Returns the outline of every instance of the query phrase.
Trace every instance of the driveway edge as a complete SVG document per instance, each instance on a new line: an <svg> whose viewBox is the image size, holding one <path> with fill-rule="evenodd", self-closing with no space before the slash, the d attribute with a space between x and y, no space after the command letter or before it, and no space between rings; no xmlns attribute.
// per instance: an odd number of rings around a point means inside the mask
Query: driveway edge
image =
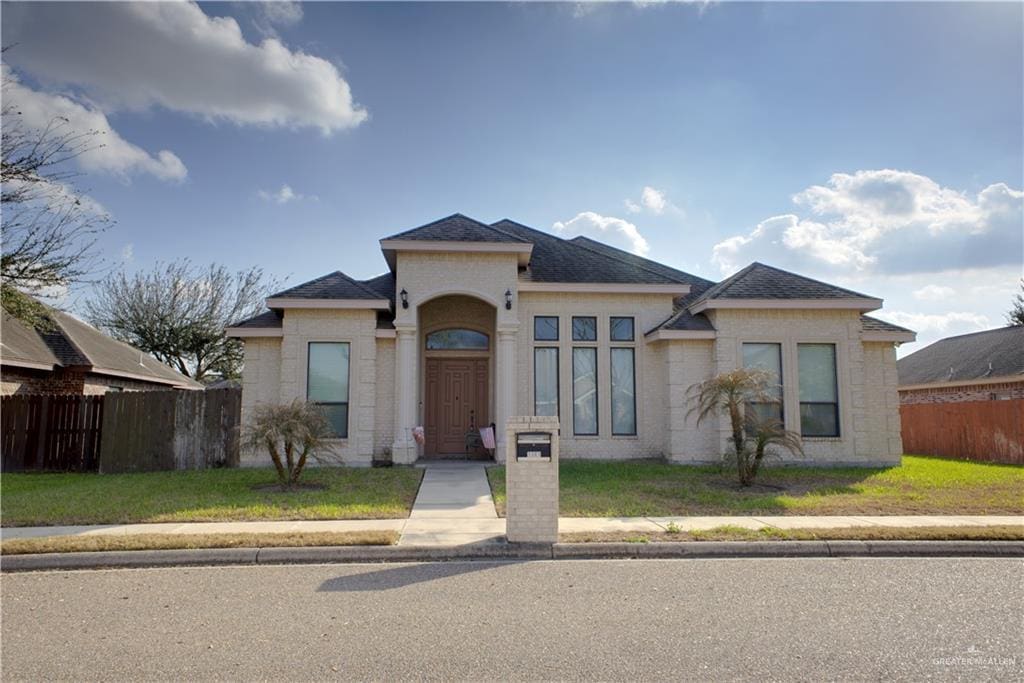
<svg viewBox="0 0 1024 683"><path fill-rule="evenodd" d="M367 546L243 548L59 553L12 555L0 557L0 572L58 570L194 566L416 562L484 560L683 559L917 557L1024 557L1024 541L700 541L696 542L628 543L485 544L449 547L404 546Z"/></svg>

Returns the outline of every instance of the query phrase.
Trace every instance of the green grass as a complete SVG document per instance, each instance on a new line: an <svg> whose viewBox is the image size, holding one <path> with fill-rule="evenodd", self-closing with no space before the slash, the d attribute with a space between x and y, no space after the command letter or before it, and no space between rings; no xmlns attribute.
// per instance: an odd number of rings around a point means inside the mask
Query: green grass
<svg viewBox="0 0 1024 683"><path fill-rule="evenodd" d="M252 488L277 482L273 469L222 469L195 471L106 475L94 474L3 474L0 478L0 518L4 526L62 525L159 522L403 518L408 516L419 486L422 470L407 468L312 468L303 473L302 483L324 485L323 490L303 490L282 493Z"/></svg>
<svg viewBox="0 0 1024 683"><path fill-rule="evenodd" d="M763 471L754 487L745 490L737 487L735 475L716 466L682 466L650 461L626 462L562 461L560 468L560 511L562 516L583 517L707 515L969 514L1021 514L1024 510L1024 467L905 455L901 466L889 468L774 467ZM487 470L499 514L504 514L505 478L503 466Z"/></svg>

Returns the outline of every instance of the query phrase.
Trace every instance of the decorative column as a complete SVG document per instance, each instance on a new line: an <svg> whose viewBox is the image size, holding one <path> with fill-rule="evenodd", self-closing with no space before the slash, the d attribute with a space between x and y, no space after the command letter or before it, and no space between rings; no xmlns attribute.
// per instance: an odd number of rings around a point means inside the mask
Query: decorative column
<svg viewBox="0 0 1024 683"><path fill-rule="evenodd" d="M506 426L508 419L515 411L516 383L516 347L517 329L497 329L496 388L496 447L495 458L497 463L505 463L507 447L506 440Z"/></svg>
<svg viewBox="0 0 1024 683"><path fill-rule="evenodd" d="M396 326L395 410L395 438L392 447L392 461L396 464L411 464L418 458L417 446L412 437L412 430L416 425L416 409L418 389L417 354L417 327L413 326Z"/></svg>

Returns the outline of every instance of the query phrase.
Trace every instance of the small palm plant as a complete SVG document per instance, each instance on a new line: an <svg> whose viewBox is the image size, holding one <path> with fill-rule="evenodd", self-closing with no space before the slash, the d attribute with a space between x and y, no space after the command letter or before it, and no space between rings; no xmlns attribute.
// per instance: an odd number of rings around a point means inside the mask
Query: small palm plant
<svg viewBox="0 0 1024 683"><path fill-rule="evenodd" d="M730 440L734 449L739 481L742 486L750 486L754 480L769 446L778 446L794 452L803 453L798 435L785 429L776 419L758 419L754 411L747 408L750 403L761 403L778 401L770 390L771 375L764 370L743 368L720 374L690 387L691 415L696 414L698 424L715 414L724 414L729 417L731 430Z"/></svg>
<svg viewBox="0 0 1024 683"><path fill-rule="evenodd" d="M253 450L266 449L274 464L282 488L295 488L310 456L318 462L336 461L337 457L330 444L333 433L329 423L319 406L298 399L288 404L260 404L255 408L251 419L243 433L242 441L245 448Z"/></svg>

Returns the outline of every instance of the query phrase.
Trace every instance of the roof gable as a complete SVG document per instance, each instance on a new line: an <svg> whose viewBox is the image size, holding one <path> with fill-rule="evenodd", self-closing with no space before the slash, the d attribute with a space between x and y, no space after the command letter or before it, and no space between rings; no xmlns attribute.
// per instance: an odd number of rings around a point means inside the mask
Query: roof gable
<svg viewBox="0 0 1024 683"><path fill-rule="evenodd" d="M383 238L381 242L410 240L417 241L473 242L514 243L527 243L527 241L495 229L487 224L468 217L460 213L456 213L427 224Z"/></svg>
<svg viewBox="0 0 1024 683"><path fill-rule="evenodd" d="M951 337L940 340L897 361L897 369L900 386L990 379L997 377L1024 377L1024 326L1018 325Z"/></svg>
<svg viewBox="0 0 1024 683"><path fill-rule="evenodd" d="M267 300L280 299L339 299L362 300L378 300L383 298L381 294L373 290L365 284L355 280L339 270L271 295Z"/></svg>

